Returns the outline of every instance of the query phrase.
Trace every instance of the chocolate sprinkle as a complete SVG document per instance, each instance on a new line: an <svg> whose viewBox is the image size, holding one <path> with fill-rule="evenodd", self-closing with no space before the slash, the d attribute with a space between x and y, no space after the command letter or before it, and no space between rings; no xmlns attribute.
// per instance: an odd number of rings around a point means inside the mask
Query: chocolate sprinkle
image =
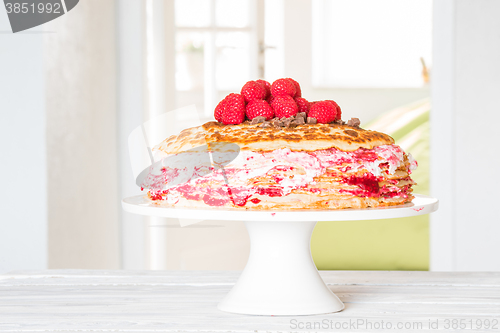
<svg viewBox="0 0 500 333"><path fill-rule="evenodd" d="M251 122L251 125L253 125L257 124L262 123L264 122L266 118L262 116L258 116L254 118L253 118Z"/></svg>
<svg viewBox="0 0 500 333"><path fill-rule="evenodd" d="M300 117L297 117L296 119L292 121L292 124L297 125L301 125L305 124L304 118Z"/></svg>
<svg viewBox="0 0 500 333"><path fill-rule="evenodd" d="M307 117L307 124L315 124L317 123L317 119L313 117Z"/></svg>
<svg viewBox="0 0 500 333"><path fill-rule="evenodd" d="M275 118L271 120L271 125L275 127L276 128L281 128L283 126L283 122L278 118Z"/></svg>
<svg viewBox="0 0 500 333"><path fill-rule="evenodd" d="M350 118L352 119L348 120L347 125L350 126L355 127L359 127L360 123L360 120L357 118Z"/></svg>
<svg viewBox="0 0 500 333"><path fill-rule="evenodd" d="M260 124L260 128L266 128L273 127L277 129L287 128L291 128L302 125L307 124L317 124L317 119L313 117L307 117L305 112L299 112L295 116L285 117L276 117L266 122L265 117L261 116L256 117L250 121L250 125L256 125ZM354 127L359 127L360 123L359 118L351 118L347 123L347 125ZM330 126L334 126L335 124L342 125L346 124L345 122L340 119L330 122Z"/></svg>

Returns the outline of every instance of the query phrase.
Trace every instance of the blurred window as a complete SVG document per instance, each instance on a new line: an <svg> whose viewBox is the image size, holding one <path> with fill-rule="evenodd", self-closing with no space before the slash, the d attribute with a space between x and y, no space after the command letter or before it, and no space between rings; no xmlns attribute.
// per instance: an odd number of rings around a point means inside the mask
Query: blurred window
<svg viewBox="0 0 500 333"><path fill-rule="evenodd" d="M313 85L317 87L386 88L421 87L425 82L424 64L430 66L431 56L432 0L312 0L313 23L312 50L313 61L312 65Z"/></svg>
<svg viewBox="0 0 500 333"><path fill-rule="evenodd" d="M257 75L258 69L259 21L256 17L258 1L248 0L175 0L176 50L176 102L178 107L195 103L199 109L204 110L204 115L208 117L212 115L214 107L225 95L231 92L238 92L243 84Z"/></svg>

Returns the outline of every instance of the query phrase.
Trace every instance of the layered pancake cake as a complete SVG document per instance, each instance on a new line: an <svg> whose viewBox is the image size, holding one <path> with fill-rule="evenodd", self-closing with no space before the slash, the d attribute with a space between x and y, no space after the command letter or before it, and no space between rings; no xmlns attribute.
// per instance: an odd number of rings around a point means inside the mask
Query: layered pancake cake
<svg viewBox="0 0 500 333"><path fill-rule="evenodd" d="M164 162L155 163L142 185L153 204L169 207L223 208L265 210L362 208L405 204L411 201L413 181L410 175L417 165L416 161L399 147L389 135L360 128L358 120L354 118L346 123L340 119L341 110L334 101L309 102L296 94L300 87L293 89L285 87L285 94L274 88L275 84L267 86L258 80L251 86L258 98L247 97L243 88L241 94L231 94L219 104L215 111L216 122L208 122L201 126L186 129L177 135L169 137L154 148L155 159ZM295 81L288 79L279 79L286 80L293 86Z"/></svg>

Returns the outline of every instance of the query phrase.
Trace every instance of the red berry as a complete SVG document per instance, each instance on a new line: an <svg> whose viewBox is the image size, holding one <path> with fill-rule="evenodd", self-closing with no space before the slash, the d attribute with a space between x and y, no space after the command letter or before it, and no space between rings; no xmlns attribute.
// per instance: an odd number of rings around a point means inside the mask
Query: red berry
<svg viewBox="0 0 500 333"><path fill-rule="evenodd" d="M266 96L265 99L267 99L271 94L271 84L267 81L260 79L259 79L255 81L265 87L266 92Z"/></svg>
<svg viewBox="0 0 500 333"><path fill-rule="evenodd" d="M219 122L222 122L222 117L226 103L227 103L227 97L225 98L219 102L214 111L214 115L215 119Z"/></svg>
<svg viewBox="0 0 500 333"><path fill-rule="evenodd" d="M287 79L279 79L275 81L274 81L271 87L271 92L274 97L281 96L289 96L294 97L296 93L296 89L294 84L291 80Z"/></svg>
<svg viewBox="0 0 500 333"><path fill-rule="evenodd" d="M249 102L258 99L265 99L266 95L266 89L262 84L255 81L249 81L242 87L241 92L246 102Z"/></svg>
<svg viewBox="0 0 500 333"><path fill-rule="evenodd" d="M310 101L309 103L305 98L299 97L297 97L294 99L299 108L299 112L305 112L306 114L306 116L309 112L311 105Z"/></svg>
<svg viewBox="0 0 500 333"><path fill-rule="evenodd" d="M271 120L274 116L274 112L272 108L266 101L262 100L255 100L246 105L246 114L247 118L251 120L258 116L262 116L266 118L266 120Z"/></svg>
<svg viewBox="0 0 500 333"><path fill-rule="evenodd" d="M318 123L326 124L335 121L337 113L336 109L333 104L328 101L320 101L322 102L317 102L313 105L311 107L309 112L308 117L316 118Z"/></svg>
<svg viewBox="0 0 500 333"><path fill-rule="evenodd" d="M245 101L243 95L233 93L228 95L225 99L227 100L224 109L222 116L222 123L226 125L229 124L241 124L245 119Z"/></svg>
<svg viewBox="0 0 500 333"><path fill-rule="evenodd" d="M296 91L295 96L294 94L295 99L297 97L301 97L301 89L299 83L293 79L289 78L287 79L289 80L294 84Z"/></svg>
<svg viewBox="0 0 500 333"><path fill-rule="evenodd" d="M274 111L275 116L280 118L285 117L295 116L298 112L298 107L294 100L291 96L279 96L275 97L271 105Z"/></svg>
<svg viewBox="0 0 500 333"><path fill-rule="evenodd" d="M336 120L340 120L341 118L341 109L340 107L335 101L331 100L326 100L326 101L331 103L332 104L333 104L336 109L337 113L335 121Z"/></svg>

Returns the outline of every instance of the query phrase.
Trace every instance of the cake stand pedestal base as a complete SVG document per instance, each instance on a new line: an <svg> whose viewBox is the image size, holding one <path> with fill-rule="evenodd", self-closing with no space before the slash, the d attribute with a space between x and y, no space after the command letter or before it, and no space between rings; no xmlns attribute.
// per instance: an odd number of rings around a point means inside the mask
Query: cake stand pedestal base
<svg viewBox="0 0 500 333"><path fill-rule="evenodd" d="M344 309L344 305L335 294L331 292L320 276L312 259L310 248L310 240L316 222L251 221L245 222L250 238L250 254L247 264L238 281L234 287L218 306L220 310L233 313L259 315L307 315L337 312Z"/></svg>
<svg viewBox="0 0 500 333"><path fill-rule="evenodd" d="M235 221L245 221L250 238L251 249L247 264L237 283L218 306L219 310L235 313L257 315L310 315L337 312L343 309L344 305L329 289L320 277L311 256L310 247L310 240L316 221L347 221L395 218L428 214L438 209L438 199L416 194L415 199L410 203L398 206L362 209L320 210L288 210L284 211L258 210L211 209L165 208L153 204L142 195L123 199L123 207L126 211L137 214L175 218Z"/></svg>

